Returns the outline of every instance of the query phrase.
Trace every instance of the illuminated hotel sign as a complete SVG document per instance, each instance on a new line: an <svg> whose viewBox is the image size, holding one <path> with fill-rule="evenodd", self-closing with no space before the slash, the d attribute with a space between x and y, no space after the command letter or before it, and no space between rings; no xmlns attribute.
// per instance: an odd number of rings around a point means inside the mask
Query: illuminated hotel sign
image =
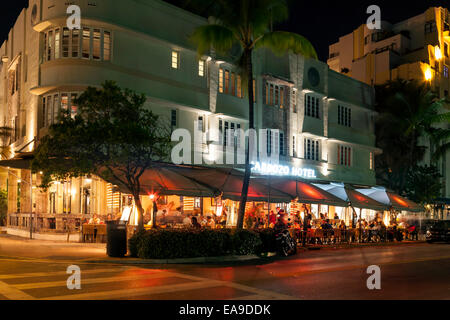
<svg viewBox="0 0 450 320"><path fill-rule="evenodd" d="M316 175L316 171L312 169L308 169L296 167L287 166L257 162L252 162L253 167L252 172L265 175L288 176L292 176L311 179L317 178Z"/></svg>

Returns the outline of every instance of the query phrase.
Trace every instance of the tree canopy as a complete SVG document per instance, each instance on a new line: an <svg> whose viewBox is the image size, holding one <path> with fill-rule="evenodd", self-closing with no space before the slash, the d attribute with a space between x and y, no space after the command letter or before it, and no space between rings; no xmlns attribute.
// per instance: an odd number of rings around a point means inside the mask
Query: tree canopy
<svg viewBox="0 0 450 320"><path fill-rule="evenodd" d="M158 165L158 162L167 159L171 146L169 126L162 120L144 106L146 99L145 95L136 93L128 89L122 89L114 82L108 81L103 84L101 89L89 87L75 102L79 109L76 115L71 114L69 110L61 110L58 122L49 127L49 133L39 142L32 165L33 172L43 171L42 187L46 189L53 180L63 181L72 178L94 174L106 180L112 178L127 188L134 198L140 217L139 221L141 228L143 211L139 196L141 183L140 179L145 170Z"/></svg>

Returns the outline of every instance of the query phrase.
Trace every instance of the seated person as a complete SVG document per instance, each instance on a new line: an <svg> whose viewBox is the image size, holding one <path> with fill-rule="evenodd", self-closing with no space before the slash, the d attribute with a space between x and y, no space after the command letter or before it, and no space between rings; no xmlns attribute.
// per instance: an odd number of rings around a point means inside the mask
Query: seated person
<svg viewBox="0 0 450 320"><path fill-rule="evenodd" d="M92 218L89 220L89 224L100 224L101 221L100 220L96 214L94 214Z"/></svg>
<svg viewBox="0 0 450 320"><path fill-rule="evenodd" d="M346 226L345 222L342 220L339 226L339 229L342 230L346 230L347 227Z"/></svg>
<svg viewBox="0 0 450 320"><path fill-rule="evenodd" d="M213 220L211 216L207 216L206 224L205 225L206 227L214 229L215 227L215 223L214 218Z"/></svg>
<svg viewBox="0 0 450 320"><path fill-rule="evenodd" d="M191 226L196 229L201 229L202 226L199 224L196 217L192 217L191 222L192 220Z"/></svg>
<svg viewBox="0 0 450 320"><path fill-rule="evenodd" d="M329 224L329 219L326 219L322 225L321 224L322 229L327 230L333 229L332 228L332 227L330 223Z"/></svg>
<svg viewBox="0 0 450 320"><path fill-rule="evenodd" d="M280 231L284 230L288 228L286 222L285 224L284 219L283 217L279 217L277 222L274 226L274 229L278 231Z"/></svg>
<svg viewBox="0 0 450 320"><path fill-rule="evenodd" d="M182 220L183 225L188 227L191 226L191 222L192 220L190 216L191 215L187 215L183 220L183 222Z"/></svg>

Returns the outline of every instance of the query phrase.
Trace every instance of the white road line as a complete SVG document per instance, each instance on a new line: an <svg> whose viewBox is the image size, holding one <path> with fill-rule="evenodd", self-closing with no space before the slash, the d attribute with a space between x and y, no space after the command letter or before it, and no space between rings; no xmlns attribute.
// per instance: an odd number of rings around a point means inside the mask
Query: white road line
<svg viewBox="0 0 450 320"><path fill-rule="evenodd" d="M11 300L35 300L35 298L11 286L1 281L0 282L0 294Z"/></svg>
<svg viewBox="0 0 450 320"><path fill-rule="evenodd" d="M148 279L175 277L177 275L167 272L168 273L163 273L132 275L125 276L107 277L101 278L83 279L83 271L81 277L81 286L88 284L100 284L113 282L128 281L132 281ZM36 283L14 284L10 285L20 290L33 289L47 288L54 287L66 287L66 280L61 281L41 282Z"/></svg>
<svg viewBox="0 0 450 320"><path fill-rule="evenodd" d="M113 300L123 298L129 298L139 296L156 294L163 293L168 293L189 290L200 289L204 289L223 285L218 281L205 281L203 282L199 282L179 284L172 285L148 287L144 288L114 290L105 292L96 292L79 294L60 296L42 298L41 300Z"/></svg>
<svg viewBox="0 0 450 320"><path fill-rule="evenodd" d="M53 272L42 272L30 273L14 274L0 275L0 280L20 278L37 277L46 277L63 275L67 275L66 271L57 271ZM103 273L118 272L122 272L128 270L133 270L133 268L127 267L120 267L116 268L98 269L81 270L82 274L90 274ZM156 270L152 270L152 272L160 272L162 271Z"/></svg>

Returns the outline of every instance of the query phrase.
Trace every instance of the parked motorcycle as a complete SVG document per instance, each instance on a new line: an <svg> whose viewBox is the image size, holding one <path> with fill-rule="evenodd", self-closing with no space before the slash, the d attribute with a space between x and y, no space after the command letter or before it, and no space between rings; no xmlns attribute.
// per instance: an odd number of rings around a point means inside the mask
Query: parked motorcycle
<svg viewBox="0 0 450 320"><path fill-rule="evenodd" d="M277 245L278 253L282 256L286 257L290 255L293 255L297 253L297 245L296 240L292 238L289 232L289 230L285 229L286 230L282 230L275 235L277 243Z"/></svg>

